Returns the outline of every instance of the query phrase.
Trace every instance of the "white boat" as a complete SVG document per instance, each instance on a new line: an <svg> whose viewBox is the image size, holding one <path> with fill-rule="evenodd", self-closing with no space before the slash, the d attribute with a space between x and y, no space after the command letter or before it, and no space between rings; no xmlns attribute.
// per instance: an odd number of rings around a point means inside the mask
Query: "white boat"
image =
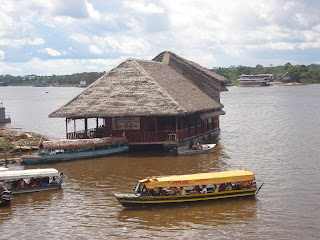
<svg viewBox="0 0 320 240"><path fill-rule="evenodd" d="M10 169L5 167L0 167L0 171L8 171Z"/></svg>
<svg viewBox="0 0 320 240"><path fill-rule="evenodd" d="M215 144L199 144L201 145L197 148L196 146L188 147L178 147L177 152L178 155L194 155L208 153L212 151L212 149L217 145Z"/></svg>
<svg viewBox="0 0 320 240"><path fill-rule="evenodd" d="M2 182L7 189L7 190L12 192L12 194L27 193L46 191L56 189L60 189L65 177L62 173L59 173L57 169L51 168L45 169L38 169L20 170L16 170L0 171L0 182Z"/></svg>
<svg viewBox="0 0 320 240"><path fill-rule="evenodd" d="M239 76L239 86L270 86L270 83L273 79L273 74L266 74L248 75L243 74Z"/></svg>

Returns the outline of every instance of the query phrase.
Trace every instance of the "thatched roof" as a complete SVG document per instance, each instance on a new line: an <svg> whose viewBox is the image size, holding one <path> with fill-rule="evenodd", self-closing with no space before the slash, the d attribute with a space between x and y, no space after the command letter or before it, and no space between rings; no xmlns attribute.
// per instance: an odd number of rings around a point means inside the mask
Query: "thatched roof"
<svg viewBox="0 0 320 240"><path fill-rule="evenodd" d="M127 138L123 137L111 138L113 137L107 137L103 138L83 139L71 139L52 141L43 141L43 139L42 138L38 148L42 149L53 150L62 149L69 150L73 149L86 148L101 147L114 145L123 144L128 142Z"/></svg>
<svg viewBox="0 0 320 240"><path fill-rule="evenodd" d="M207 74L200 66L185 60L175 55L173 57L185 63L187 70L177 70L177 66L172 67L170 64L155 60L151 61L132 59L127 60L108 72L97 80L76 97L57 110L50 114L49 117L84 118L134 116L174 116L221 110L224 106L219 103L220 99L219 94L225 84L226 80L219 75L218 79ZM195 75L199 78L198 82L204 79L205 84L195 84Z"/></svg>

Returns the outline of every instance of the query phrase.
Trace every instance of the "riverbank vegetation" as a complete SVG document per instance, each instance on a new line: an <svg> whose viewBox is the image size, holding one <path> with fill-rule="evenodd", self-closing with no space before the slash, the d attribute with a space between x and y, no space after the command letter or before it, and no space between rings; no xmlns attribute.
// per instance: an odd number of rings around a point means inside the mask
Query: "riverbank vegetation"
<svg viewBox="0 0 320 240"><path fill-rule="evenodd" d="M242 74L273 74L274 81L281 81L281 76L287 72L291 78L291 82L306 84L315 83L320 83L320 64L302 65L293 65L289 62L282 66L273 66L272 64L268 67L264 67L258 63L255 67L241 66L231 66L227 68L220 67L212 68L211 70L231 80L233 85L239 85L238 77ZM85 72L83 73L79 73L68 75L37 76L33 74L24 76L0 75L0 85L9 86L79 86L81 82L86 82L87 86L102 76L106 72Z"/></svg>
<svg viewBox="0 0 320 240"><path fill-rule="evenodd" d="M218 68L214 68L211 70L227 78L231 81L233 85L238 85L239 81L238 82L238 77L242 74L273 74L274 81L281 81L281 76L287 72L288 72L292 82L301 83L303 84L320 83L320 65L316 64L312 64L307 66L305 65L292 65L289 62L282 66L275 66L271 65L268 67L264 67L259 64L254 67L242 66L234 67L236 66L231 66L227 68L223 68L219 67Z"/></svg>
<svg viewBox="0 0 320 240"><path fill-rule="evenodd" d="M36 74L21 76L13 76L8 74L6 75L0 75L0 81L2 85L7 86L37 86L35 85L42 86L78 86L81 82L85 81L87 85L91 84L106 72L85 72L83 73L78 73L70 75L60 75L42 76L34 75Z"/></svg>

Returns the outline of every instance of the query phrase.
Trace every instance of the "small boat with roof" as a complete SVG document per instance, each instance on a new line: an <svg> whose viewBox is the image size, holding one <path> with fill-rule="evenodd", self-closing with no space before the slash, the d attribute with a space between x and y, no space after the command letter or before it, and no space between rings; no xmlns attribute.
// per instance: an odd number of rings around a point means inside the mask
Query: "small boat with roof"
<svg viewBox="0 0 320 240"><path fill-rule="evenodd" d="M116 197L119 203L125 207L135 207L171 203L194 202L230 198L246 197L256 195L262 187L263 183L258 187L257 186L254 173L246 170L237 170L235 171L213 172L184 175L180 175L160 177L153 177L140 180L137 183L132 194L115 194Z"/></svg>
<svg viewBox="0 0 320 240"><path fill-rule="evenodd" d="M66 178L63 173L59 173L57 169L51 168L47 168L45 169L36 169L20 170L16 170L0 171L0 183L9 191L14 195L16 194L27 193L39 192L51 190L60 189L62 184Z"/></svg>

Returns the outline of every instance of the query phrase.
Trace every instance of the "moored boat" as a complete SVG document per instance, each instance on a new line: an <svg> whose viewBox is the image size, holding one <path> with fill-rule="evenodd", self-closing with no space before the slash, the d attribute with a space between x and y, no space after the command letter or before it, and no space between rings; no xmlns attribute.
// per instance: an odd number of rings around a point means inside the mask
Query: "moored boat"
<svg viewBox="0 0 320 240"><path fill-rule="evenodd" d="M243 74L239 76L239 86L270 86L270 82L274 81L273 80L273 74L266 74L248 75Z"/></svg>
<svg viewBox="0 0 320 240"><path fill-rule="evenodd" d="M108 155L122 152L130 150L126 144L128 139L124 137L107 137L105 138L81 139L71 139L51 141L44 141L44 138L41 138L38 148L38 153L29 155L25 155L21 156L21 158L25 164L37 164L53 162L68 161L82 159L105 156Z"/></svg>
<svg viewBox="0 0 320 240"><path fill-rule="evenodd" d="M211 152L216 145L217 144L202 144L198 147L194 146L192 147L178 147L177 150L177 154L180 155L194 155L207 153Z"/></svg>
<svg viewBox="0 0 320 240"><path fill-rule="evenodd" d="M10 191L13 195L23 193L29 193L45 191L57 189L60 189L65 177L62 173L59 173L57 169L51 168L45 169L36 169L22 170L18 170L0 171L0 183L2 183L8 191Z"/></svg>
<svg viewBox="0 0 320 240"><path fill-rule="evenodd" d="M141 180L139 180L132 194L115 194L116 197L119 203L125 207L135 206L134 207L158 204L172 203L191 202L240 197L249 196L253 196L258 193L263 184L263 182L258 189L255 179L254 173L246 170L238 170L234 171L217 172L170 176L153 178L148 178Z"/></svg>

